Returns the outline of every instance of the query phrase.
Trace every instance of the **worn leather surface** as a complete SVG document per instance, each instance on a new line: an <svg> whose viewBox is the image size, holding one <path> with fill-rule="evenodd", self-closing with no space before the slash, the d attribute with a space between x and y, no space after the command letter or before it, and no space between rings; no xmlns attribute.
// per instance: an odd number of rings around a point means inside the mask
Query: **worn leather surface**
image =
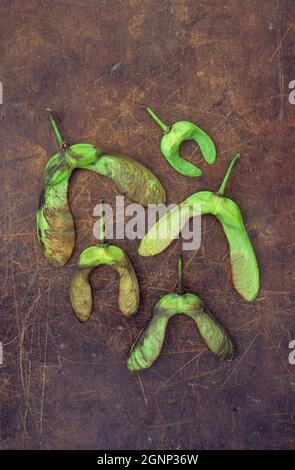
<svg viewBox="0 0 295 470"><path fill-rule="evenodd" d="M295 366L288 363L289 341L295 339L294 250L294 107L288 101L288 83L295 78L294 62L295 16L293 0L195 1L99 1L89 0L36 1L1 0L0 78L4 89L4 104L0 106L1 196L0 332L5 362L0 366L1 448L82 449L180 449L295 448ZM70 263L62 269L52 268L41 254L35 235L35 215L43 180L43 167L56 148L44 109L50 105L58 114L61 129L68 142L89 142L130 155L149 166L165 184L169 203L180 201L196 190L217 188L233 153L239 151L242 156L230 179L226 194L240 204L261 268L261 290L256 303L243 302L231 285L226 241L218 222L208 217L202 219L202 241L200 250L184 253L186 290L199 294L234 339L237 349L235 361L221 364L206 348L189 318L172 319L162 354L151 370L133 375L126 369L126 358L133 340L150 317L154 303L176 285L176 260L182 246L179 240L158 257L143 259L137 255L138 240L115 242L127 250L141 283L141 310L135 319L124 318L117 309L117 277L111 269L102 268L94 274L95 308L90 320L82 326L73 315L69 299L69 287L80 250L94 243L92 229L95 221L92 212L100 197L115 205L116 188L102 177L82 171L73 176L69 194L77 228L77 245ZM190 119L209 132L218 148L216 165L206 165L194 144L184 144L183 155L202 166L204 177L189 180L173 171L162 158L159 148L161 132L144 110L143 105L151 105L168 124L181 119Z"/></svg>

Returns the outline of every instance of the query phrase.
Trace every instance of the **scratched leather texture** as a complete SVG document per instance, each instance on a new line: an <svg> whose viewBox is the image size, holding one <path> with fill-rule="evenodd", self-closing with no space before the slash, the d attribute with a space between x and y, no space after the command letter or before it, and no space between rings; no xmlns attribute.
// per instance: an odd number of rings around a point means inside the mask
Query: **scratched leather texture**
<svg viewBox="0 0 295 470"><path fill-rule="evenodd" d="M294 127L295 107L288 102L288 83L295 78L294 62L295 16L293 0L195 1L140 0L112 1L77 0L45 1L1 0L0 69L5 101L0 107L1 195L0 331L5 360L0 367L1 449L88 449L278 449L295 448L295 366L288 363L289 341L295 339L294 248ZM180 201L200 189L217 189L233 153L242 153L228 184L227 194L240 205L261 269L261 291L255 303L246 303L235 292L230 281L228 249L220 224L211 217L203 217L201 249L184 253L186 289L201 296L217 319L228 329L238 348L234 362L221 363L207 350L190 319L178 317L171 321L161 356L150 370L132 375L126 368L126 356L137 334L150 318L153 306L160 296L175 288L177 258L181 250L181 241L175 241L167 251L151 259L137 256L138 240L115 242L128 251L141 285L140 311L134 319L124 318L117 308L117 275L109 268L98 269L92 278L95 291L94 310L90 320L82 325L74 318L69 299L69 286L80 251L95 242L91 231L95 222L92 212L100 197L114 206L117 192L110 180L84 171L74 173L69 196L76 223L77 243L71 262L62 269L53 268L42 256L35 234L35 215L46 161L57 149L44 109L50 106L56 111L64 137L69 143L87 142L131 155L152 169L165 185L169 203ZM161 132L142 106L149 105L168 123L183 119L192 120L209 133L219 149L216 164L207 166L195 145L188 143L182 146L183 155L203 168L204 176L192 180L178 174L163 160L159 148Z"/></svg>

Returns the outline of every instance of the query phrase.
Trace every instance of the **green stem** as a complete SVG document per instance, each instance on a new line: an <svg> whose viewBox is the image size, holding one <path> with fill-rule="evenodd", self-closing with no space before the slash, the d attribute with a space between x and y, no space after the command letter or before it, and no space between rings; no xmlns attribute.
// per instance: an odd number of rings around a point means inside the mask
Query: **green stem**
<svg viewBox="0 0 295 470"><path fill-rule="evenodd" d="M236 154L232 159L227 171L225 175L221 185L218 191L217 192L218 195L224 195L225 188L230 175L234 165L237 160L240 156L240 154Z"/></svg>
<svg viewBox="0 0 295 470"><path fill-rule="evenodd" d="M65 150L65 149L67 145L65 141L63 139L56 122L53 116L52 110L49 108L47 108L46 111L47 111L51 126L53 130L57 143L61 150Z"/></svg>
<svg viewBox="0 0 295 470"><path fill-rule="evenodd" d="M168 133L169 131L169 126L168 126L155 114L151 108L147 107L146 109L147 111L155 121L162 129L164 133Z"/></svg>
<svg viewBox="0 0 295 470"><path fill-rule="evenodd" d="M183 294L183 267L182 256L180 255L178 259L178 294L181 295Z"/></svg>
<svg viewBox="0 0 295 470"><path fill-rule="evenodd" d="M100 235L99 239L100 243L104 243L105 239L105 225L104 218L103 203L103 199L101 199L100 202L100 208L99 212L100 222Z"/></svg>

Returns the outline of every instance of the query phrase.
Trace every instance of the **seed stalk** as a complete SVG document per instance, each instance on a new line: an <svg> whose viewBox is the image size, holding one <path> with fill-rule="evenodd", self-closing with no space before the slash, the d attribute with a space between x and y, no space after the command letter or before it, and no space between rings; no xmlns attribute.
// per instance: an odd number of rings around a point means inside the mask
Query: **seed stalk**
<svg viewBox="0 0 295 470"><path fill-rule="evenodd" d="M184 294L183 293L183 265L182 256L180 255L178 259L178 286L177 293L180 295Z"/></svg>
<svg viewBox="0 0 295 470"><path fill-rule="evenodd" d="M150 107L147 107L146 109L147 111L159 126L160 126L164 133L168 133L170 128L158 117Z"/></svg>
<svg viewBox="0 0 295 470"><path fill-rule="evenodd" d="M58 145L61 151L63 151L66 149L67 145L65 141L63 139L60 131L58 127L55 119L54 119L52 110L49 108L47 108L46 111L47 111L51 126L53 131Z"/></svg>
<svg viewBox="0 0 295 470"><path fill-rule="evenodd" d="M225 191L225 188L229 178L234 165L237 160L239 159L240 155L241 154L235 154L232 159L230 164L225 175L221 185L218 191L217 190L217 194L223 196Z"/></svg>

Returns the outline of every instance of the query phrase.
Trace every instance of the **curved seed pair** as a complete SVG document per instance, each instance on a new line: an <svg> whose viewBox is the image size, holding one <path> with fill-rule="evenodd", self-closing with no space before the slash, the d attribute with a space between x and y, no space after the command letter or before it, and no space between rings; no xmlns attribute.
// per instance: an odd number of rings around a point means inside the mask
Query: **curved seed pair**
<svg viewBox="0 0 295 470"><path fill-rule="evenodd" d="M128 157L120 155L111 155L90 144L77 144L67 147L60 134L50 110L48 110L52 127L61 150L48 161L45 168L45 182L44 189L41 194L37 218L37 228L38 238L46 258L55 265L62 266L70 259L75 243L75 236L74 223L68 202L68 189L69 181L73 171L78 168L83 168L108 177L114 182L121 193L143 205L154 204L165 202L165 190L155 175L142 164Z"/></svg>
<svg viewBox="0 0 295 470"><path fill-rule="evenodd" d="M163 137L160 144L161 150L165 158L168 162L176 171L185 176L196 177L201 176L202 172L200 168L181 157L180 152L180 146L185 141L191 140L195 141L198 145L205 160L209 164L213 164L216 159L216 148L211 138L200 128L190 121L179 121L175 123L170 127L163 123L159 117L148 107L147 111L162 129L165 135Z"/></svg>
<svg viewBox="0 0 295 470"><path fill-rule="evenodd" d="M154 363L159 356L164 342L166 329L170 319L176 315L182 314L188 316L194 320L201 336L211 351L220 359L225 360L233 360L234 348L232 341L227 333L208 311L199 297L191 293L181 294L181 281L179 293L171 293L164 296L159 300L154 308L153 316L145 330L139 335L131 349L129 357L127 361L127 366L130 371L137 371L148 368Z"/></svg>
<svg viewBox="0 0 295 470"><path fill-rule="evenodd" d="M237 204L231 199L223 196L225 187L231 171L235 162L239 156L237 154L233 159L230 165L218 192L204 191L198 192L190 196L176 207L166 213L151 229L144 237L139 247L139 254L143 256L153 256L165 250L179 234L189 219L199 214L199 210L202 215L209 214L213 215L218 219L222 226L229 245L233 285L240 295L247 301L253 301L257 296L259 289L259 272L256 257L245 227L241 212Z"/></svg>
<svg viewBox="0 0 295 470"><path fill-rule="evenodd" d="M118 273L119 279L119 289L118 302L121 312L126 316L132 316L137 312L139 303L139 285L136 275L128 257L124 251L119 247L106 244L102 244L99 246L92 246L84 250L80 255L78 264L78 268L71 282L70 293L71 302L76 315L81 322L85 322L89 317L91 313L93 300L92 299L92 290L89 278L90 274L96 267L104 265L112 267Z"/></svg>

